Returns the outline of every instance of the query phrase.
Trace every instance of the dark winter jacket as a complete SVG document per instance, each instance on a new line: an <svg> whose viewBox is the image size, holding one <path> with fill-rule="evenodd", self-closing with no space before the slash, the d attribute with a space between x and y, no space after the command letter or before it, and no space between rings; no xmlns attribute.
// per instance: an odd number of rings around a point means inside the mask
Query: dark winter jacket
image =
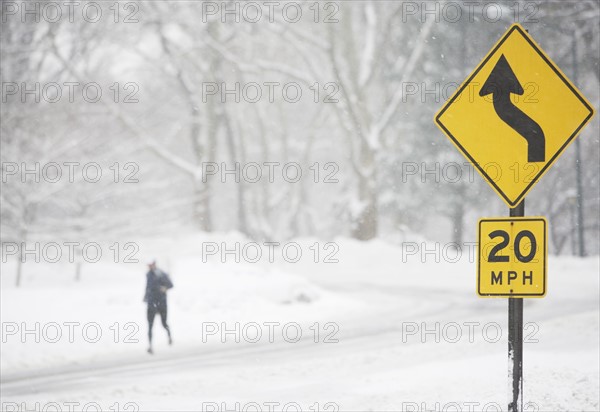
<svg viewBox="0 0 600 412"><path fill-rule="evenodd" d="M144 298L144 301L150 304L166 304L166 290L173 287L173 283L167 274L159 269L149 270L147 274L147 281L146 290Z"/></svg>

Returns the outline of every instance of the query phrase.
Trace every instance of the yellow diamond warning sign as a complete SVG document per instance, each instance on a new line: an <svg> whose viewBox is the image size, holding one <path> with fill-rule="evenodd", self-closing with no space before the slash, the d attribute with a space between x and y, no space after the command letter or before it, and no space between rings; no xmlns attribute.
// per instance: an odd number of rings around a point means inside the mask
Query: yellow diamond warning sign
<svg viewBox="0 0 600 412"><path fill-rule="evenodd" d="M547 246L547 223L544 217L536 217L520 218L513 217L507 218L480 219L478 228L477 294L483 297L543 297L546 292Z"/></svg>
<svg viewBox="0 0 600 412"><path fill-rule="evenodd" d="M435 118L436 123L511 208L517 206L528 192L540 179L593 116L594 110L590 104L520 25L514 24L506 33L437 114Z"/></svg>

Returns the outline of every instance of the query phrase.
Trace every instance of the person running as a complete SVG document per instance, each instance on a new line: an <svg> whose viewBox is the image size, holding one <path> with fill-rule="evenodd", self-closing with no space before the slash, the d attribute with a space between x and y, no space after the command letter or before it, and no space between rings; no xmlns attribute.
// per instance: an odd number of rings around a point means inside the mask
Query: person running
<svg viewBox="0 0 600 412"><path fill-rule="evenodd" d="M162 325L167 332L170 346L172 342L170 329L167 323L167 299L166 294L167 290L172 288L173 284L168 274L157 268L155 260L148 264L149 270L146 275L147 281L144 300L147 304L148 333L149 343L148 353L153 354L152 341L152 332L155 315L158 313L161 319Z"/></svg>

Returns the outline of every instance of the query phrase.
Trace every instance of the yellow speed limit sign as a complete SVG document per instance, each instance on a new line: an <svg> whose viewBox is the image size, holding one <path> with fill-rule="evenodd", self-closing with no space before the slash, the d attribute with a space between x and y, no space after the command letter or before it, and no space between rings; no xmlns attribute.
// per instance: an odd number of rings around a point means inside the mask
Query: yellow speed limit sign
<svg viewBox="0 0 600 412"><path fill-rule="evenodd" d="M523 218L511 217L509 218L498 218L480 219L478 227L477 294L482 297L513 297L522 298L543 297L546 293L547 251L547 220L542 217L529 217Z"/></svg>

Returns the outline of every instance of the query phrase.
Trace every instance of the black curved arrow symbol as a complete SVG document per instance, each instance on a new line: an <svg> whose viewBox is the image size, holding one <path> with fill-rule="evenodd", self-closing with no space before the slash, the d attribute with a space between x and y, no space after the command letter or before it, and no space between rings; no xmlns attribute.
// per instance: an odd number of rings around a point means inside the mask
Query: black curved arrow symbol
<svg viewBox="0 0 600 412"><path fill-rule="evenodd" d="M545 136L540 126L510 101L510 93L522 95L524 91L518 80L505 57L502 54L480 91L479 95L483 97L489 94L493 94L493 100L494 108L498 116L508 125L523 137L528 142L528 162L541 162L545 161Z"/></svg>

